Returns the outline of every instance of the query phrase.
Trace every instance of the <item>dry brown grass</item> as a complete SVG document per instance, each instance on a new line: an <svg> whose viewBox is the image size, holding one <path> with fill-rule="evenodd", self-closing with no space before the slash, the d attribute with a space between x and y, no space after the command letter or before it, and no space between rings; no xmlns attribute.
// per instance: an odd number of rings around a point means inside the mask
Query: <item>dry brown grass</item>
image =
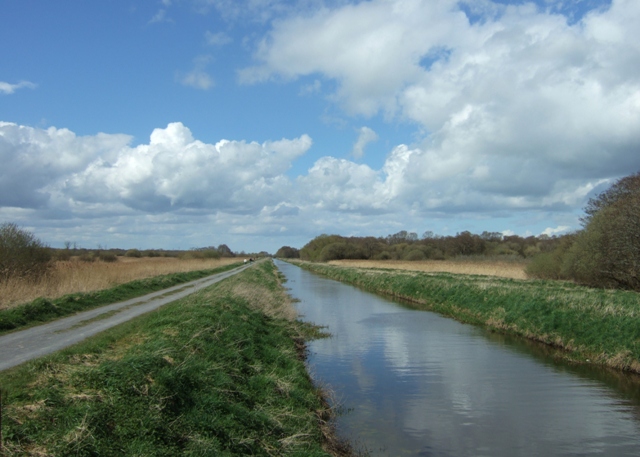
<svg viewBox="0 0 640 457"><path fill-rule="evenodd" d="M453 260L443 261L435 260L419 261L369 260L338 260L327 262L330 264L351 267L397 269L430 272L445 272L457 274L478 275L485 275L516 279L526 279L527 276L525 272L526 262L491 260Z"/></svg>
<svg viewBox="0 0 640 457"><path fill-rule="evenodd" d="M71 293L96 291L112 287L116 285L132 281L166 274L215 268L237 262L238 258L204 259L180 259L167 257L137 258L119 257L117 262L84 262L74 259L67 261L58 261L46 277L36 283L29 281L14 279L0 284L0 309L7 308L33 300L38 297L55 298Z"/></svg>

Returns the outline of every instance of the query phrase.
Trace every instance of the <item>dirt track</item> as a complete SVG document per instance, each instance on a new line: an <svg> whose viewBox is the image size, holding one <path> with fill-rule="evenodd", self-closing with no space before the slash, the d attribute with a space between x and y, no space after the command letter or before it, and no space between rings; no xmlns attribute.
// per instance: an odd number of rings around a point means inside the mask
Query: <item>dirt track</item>
<svg viewBox="0 0 640 457"><path fill-rule="evenodd" d="M33 359L62 349L142 314L152 311L166 304L184 297L238 273L249 267L248 264L233 270L221 273L133 299L94 309L38 326L8 334L0 337L0 371L7 369Z"/></svg>

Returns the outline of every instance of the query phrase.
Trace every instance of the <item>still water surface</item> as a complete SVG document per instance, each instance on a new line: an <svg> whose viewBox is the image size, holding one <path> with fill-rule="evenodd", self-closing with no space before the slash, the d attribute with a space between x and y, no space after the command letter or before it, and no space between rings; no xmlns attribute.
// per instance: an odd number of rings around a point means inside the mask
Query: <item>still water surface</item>
<svg viewBox="0 0 640 457"><path fill-rule="evenodd" d="M627 376L559 363L542 348L519 339L508 338L428 312L414 310L347 285L320 277L287 263L276 261L277 266L286 277L290 294L301 301L296 305L304 320L326 326L333 337L310 342L308 365L315 381L332 389L345 411L338 419L338 434L367 449L374 456L640 456L640 384Z"/></svg>

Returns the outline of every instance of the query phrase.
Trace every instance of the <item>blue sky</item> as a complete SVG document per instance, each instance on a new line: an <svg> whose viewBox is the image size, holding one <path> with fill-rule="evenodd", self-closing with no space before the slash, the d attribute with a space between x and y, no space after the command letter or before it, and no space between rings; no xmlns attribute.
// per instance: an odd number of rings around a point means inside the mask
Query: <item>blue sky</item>
<svg viewBox="0 0 640 457"><path fill-rule="evenodd" d="M640 2L629 0L526 1L457 0L185 0L88 2L84 1L0 1L0 222L15 222L56 248L71 240L84 247L188 248L226 243L234 250L275 252L282 245L300 247L320 233L385 236L402 230L450 235L467 230L477 234L487 230L520 235L559 234L580 228L579 219L587 199L640 167Z"/></svg>

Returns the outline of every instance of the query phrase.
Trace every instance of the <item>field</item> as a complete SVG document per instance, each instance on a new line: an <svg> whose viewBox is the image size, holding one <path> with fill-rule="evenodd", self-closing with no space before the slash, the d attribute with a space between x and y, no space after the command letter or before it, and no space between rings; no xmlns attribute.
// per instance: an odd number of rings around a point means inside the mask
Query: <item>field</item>
<svg viewBox="0 0 640 457"><path fill-rule="evenodd" d="M119 257L116 262L104 262L100 261L84 262L76 259L56 262L53 269L41 280L37 282L14 279L4 282L0 282L0 309L5 309L43 297L52 299L73 293L81 293L98 291L136 280L174 273L188 272L200 270L208 270L238 262L239 258L203 259L181 259L170 257L147 257L139 258Z"/></svg>
<svg viewBox="0 0 640 457"><path fill-rule="evenodd" d="M425 261L402 261L386 260L382 261L372 260L340 260L327 262L330 264L339 266L365 268L395 269L428 272L443 272L456 274L473 275L484 275L515 279L526 279L527 277L525 270L527 264L523 261L512 261L490 260L446 260L441 261L437 260Z"/></svg>

